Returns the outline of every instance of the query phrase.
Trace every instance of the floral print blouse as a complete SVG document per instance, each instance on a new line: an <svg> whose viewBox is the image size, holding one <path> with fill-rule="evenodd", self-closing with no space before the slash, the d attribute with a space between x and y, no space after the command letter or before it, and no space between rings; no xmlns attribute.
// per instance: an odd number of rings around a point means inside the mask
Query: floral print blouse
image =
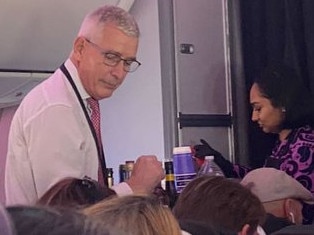
<svg viewBox="0 0 314 235"><path fill-rule="evenodd" d="M305 187L314 194L314 129L308 126L304 126L299 128L293 129L284 141L278 140L275 145L272 151L271 155L266 158L264 166L267 167L272 167L284 171L298 181ZM234 169L235 173L239 178L243 178L246 173L253 169L238 165L234 165ZM308 207L306 206L303 211L306 220L307 214L313 219L314 215L314 206ZM305 210L310 210L308 212Z"/></svg>

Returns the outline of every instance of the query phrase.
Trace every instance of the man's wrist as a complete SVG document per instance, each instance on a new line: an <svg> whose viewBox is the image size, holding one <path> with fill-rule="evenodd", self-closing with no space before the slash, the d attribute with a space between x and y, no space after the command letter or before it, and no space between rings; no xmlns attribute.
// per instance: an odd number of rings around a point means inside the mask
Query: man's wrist
<svg viewBox="0 0 314 235"><path fill-rule="evenodd" d="M122 196L129 195L133 194L134 192L130 186L125 182L121 182L121 183L115 185L110 188L115 191L118 196Z"/></svg>
<svg viewBox="0 0 314 235"><path fill-rule="evenodd" d="M130 177L126 182L130 188L131 188L134 193L137 193L144 194L148 193L148 190L142 185L144 184L139 183L135 180L133 179L135 178Z"/></svg>

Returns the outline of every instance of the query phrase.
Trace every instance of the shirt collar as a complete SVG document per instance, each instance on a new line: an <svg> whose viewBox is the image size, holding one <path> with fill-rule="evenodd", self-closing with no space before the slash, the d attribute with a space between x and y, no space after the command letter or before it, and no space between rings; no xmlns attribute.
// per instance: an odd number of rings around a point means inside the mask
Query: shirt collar
<svg viewBox="0 0 314 235"><path fill-rule="evenodd" d="M70 59L67 59L65 63L64 64L71 76L75 84L82 99L85 100L90 97L92 97L86 92L85 88L84 88L78 73L77 69L73 63Z"/></svg>

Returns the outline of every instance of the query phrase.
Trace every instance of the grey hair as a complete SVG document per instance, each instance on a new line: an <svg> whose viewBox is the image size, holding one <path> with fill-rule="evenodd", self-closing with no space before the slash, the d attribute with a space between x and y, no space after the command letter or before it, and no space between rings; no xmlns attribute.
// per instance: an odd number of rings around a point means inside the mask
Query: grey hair
<svg viewBox="0 0 314 235"><path fill-rule="evenodd" d="M111 23L115 24L118 28L126 34L126 35L138 38L140 34L139 28L137 23L134 17L126 11L121 8L114 6L110 5L106 5L98 8L87 15L84 20L81 28L79 34L82 35L87 36L86 27L83 26L88 25L91 23L98 25L103 25L107 23Z"/></svg>

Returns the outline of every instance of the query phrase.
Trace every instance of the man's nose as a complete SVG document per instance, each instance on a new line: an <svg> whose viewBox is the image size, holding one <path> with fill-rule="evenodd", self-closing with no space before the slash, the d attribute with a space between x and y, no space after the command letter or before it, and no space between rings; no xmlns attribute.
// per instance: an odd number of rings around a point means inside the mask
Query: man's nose
<svg viewBox="0 0 314 235"><path fill-rule="evenodd" d="M117 78L121 78L120 79L125 77L126 73L127 73L124 68L124 62L122 59L116 66L112 67L112 75L116 76Z"/></svg>

